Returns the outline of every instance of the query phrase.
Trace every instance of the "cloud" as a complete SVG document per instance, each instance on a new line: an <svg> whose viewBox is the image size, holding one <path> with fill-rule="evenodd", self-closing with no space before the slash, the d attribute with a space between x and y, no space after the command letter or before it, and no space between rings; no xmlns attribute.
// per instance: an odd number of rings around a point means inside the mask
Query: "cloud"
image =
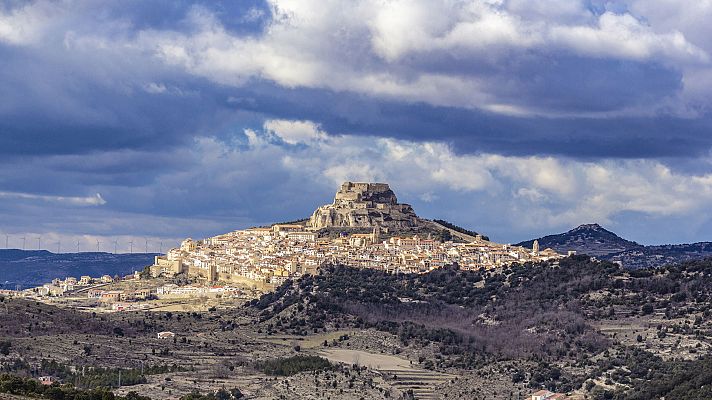
<svg viewBox="0 0 712 400"><path fill-rule="evenodd" d="M285 142L290 144L307 143L315 141L323 140L328 136L320 128L318 125L311 121L300 121L278 120L269 120L264 123L265 131L270 132L282 139Z"/></svg>
<svg viewBox="0 0 712 400"><path fill-rule="evenodd" d="M25 3L16 7L0 6L0 43L5 42L11 45L30 45L41 39L44 29L52 24L52 18L61 17L65 10L58 6L49 2L43 2L42 1Z"/></svg>
<svg viewBox="0 0 712 400"><path fill-rule="evenodd" d="M0 87L4 88L0 101L0 192L72 198L75 193L100 193L111 201L101 207L78 207L70 201L0 196L0 219L15 231L69 232L104 236L133 234L136 230L160 238L209 235L239 227L308 215L317 203L330 200L335 184L346 179L390 181L401 198L426 215L447 218L504 238L522 238L582 222L609 222L648 239L708 238L708 212L712 111L712 47L709 2L680 5L670 0L608 2L570 1L364 1L345 3L276 0L234 2L40 1L0 4Z"/></svg>
<svg viewBox="0 0 712 400"><path fill-rule="evenodd" d="M9 95L0 98L0 152L8 156L19 154L87 154L99 151L155 149L186 145L193 136L228 136L234 126L258 128L266 120L312 121L330 134L359 134L414 140L441 140L451 142L460 152L487 152L505 154L561 154L578 157L646 157L698 155L712 146L706 131L710 121L712 68L699 55L711 51L697 30L646 17L657 13L622 7L603 11L584 2L549 2L547 7L521 2L409 2L361 2L344 5L305 2L163 4L163 8L140 2L100 3L76 0L65 2L33 2L0 11L5 20L19 21L22 14L53 16L31 24L34 40L0 47L3 68L0 84Z"/></svg>
<svg viewBox="0 0 712 400"><path fill-rule="evenodd" d="M651 217L707 215L707 206L712 199L712 173L701 174L677 172L659 161L639 159L621 160L581 161L573 159L535 156L504 156L493 154L457 154L450 145L440 142L422 142L348 135L333 136L324 134L316 141L302 141L298 148L269 140L276 127L309 126L312 133L319 131L307 121L266 121L263 130L246 132L250 138L248 147L238 146L213 139L201 139L194 145L195 159L208 164L195 167L197 171L214 170L239 171L256 166L266 175L282 176L278 185L290 193L298 192L300 187L316 187L328 193L345 180L384 181L391 183L401 197L422 201L429 210L454 207L466 214L471 204L480 203L483 210L491 212L500 208L510 211L498 217L520 227L567 227L589 221L611 223L619 214L630 212L643 214ZM238 179L243 190L251 192L257 187L244 187L245 177L223 176L220 185L225 188L231 185L231 179ZM447 203L451 197L470 199L462 204ZM198 178L190 173L182 179L193 181ZM308 203L303 209L310 210Z"/></svg>
<svg viewBox="0 0 712 400"><path fill-rule="evenodd" d="M710 61L705 51L690 43L680 31L673 30L668 33L659 33L629 13L619 14L607 11L597 15L590 11L586 12L577 2L569 2L577 18L563 18L571 15L556 14L556 5L549 5L546 12L530 13L531 9L515 5L508 6L499 2L440 3L395 1L379 8L371 25L374 49L387 60L393 61L414 53L450 50L460 50L477 52L507 49L516 51L526 49L540 50L554 47L588 56L643 60L658 56L682 61L703 62Z"/></svg>
<svg viewBox="0 0 712 400"><path fill-rule="evenodd" d="M11 198L27 200L39 200L49 202L61 203L78 206L98 206L105 205L106 202L99 193L95 194L94 196L82 197L76 197L54 196L33 194L29 193L7 192L0 192L0 197L5 198Z"/></svg>
<svg viewBox="0 0 712 400"><path fill-rule="evenodd" d="M709 62L709 55L702 49L690 43L680 31L675 30L668 33L657 33L630 14L615 14L611 12L605 12L598 19L596 26L557 26L552 28L549 34L550 41L582 54L598 57L605 57L626 58L638 60L649 59L656 56L684 62L693 62L705 63Z"/></svg>
<svg viewBox="0 0 712 400"><path fill-rule="evenodd" d="M689 171L675 169L659 160L641 159L618 159L582 160L565 157L504 155L484 152L475 154L460 153L450 143L432 140L420 141L348 134L332 135L309 120L267 120L260 127L234 131L231 138L195 136L187 145L165 149L158 155L150 151L126 151L77 156L34 157L26 159L23 168L33 171L39 185L52 189L52 182L60 182L63 190L93 190L112 200L101 207L76 207L101 202L98 197L77 198L30 194L24 174L4 185L26 189L0 194L0 214L5 232L22 233L62 232L68 237L80 235L101 236L146 236L157 238L204 237L236 229L308 216L318 205L330 202L337 186L345 180L384 181L390 183L401 201L411 203L419 214L431 218L443 218L483 232L501 241L514 241L569 228L583 222L597 222L615 226L637 215L632 238L643 242L688 240L712 234L704 222L712 219L708 206L712 200L712 175L707 167ZM710 157L698 160L712 166Z"/></svg>
<svg viewBox="0 0 712 400"><path fill-rule="evenodd" d="M154 94L159 94L166 93L168 89L167 89L165 85L159 83L151 82L145 85L144 86L144 90L149 93Z"/></svg>
<svg viewBox="0 0 712 400"><path fill-rule="evenodd" d="M552 56L561 55L575 59L578 65L585 66L587 58L604 59L627 63L663 65L675 72L693 65L705 65L709 69L709 57L706 51L690 41L678 30L658 31L630 13L596 12L580 6L567 13L526 13L530 10L515 2L510 6L502 2L410 2L396 1L385 3L367 1L342 5L306 1L288 2L271 0L271 23L261 36L243 36L232 34L206 9L194 8L189 18L195 27L191 32L143 31L137 45L154 50L157 57L170 65L180 66L189 72L222 84L242 86L256 78L269 80L287 88L304 87L345 91L435 105L479 109L510 115L568 115L572 111L552 105L538 105L507 95L507 79L515 79L515 85L529 86L531 82L516 82L517 69L535 69L542 63L556 70L558 64L550 62ZM637 97L608 110L636 114L642 112L639 102L660 107L666 106L666 97L677 95L677 89L653 98ZM609 79L618 80L616 68L612 64L607 71ZM579 90L574 81L563 81L567 88L575 93Z"/></svg>

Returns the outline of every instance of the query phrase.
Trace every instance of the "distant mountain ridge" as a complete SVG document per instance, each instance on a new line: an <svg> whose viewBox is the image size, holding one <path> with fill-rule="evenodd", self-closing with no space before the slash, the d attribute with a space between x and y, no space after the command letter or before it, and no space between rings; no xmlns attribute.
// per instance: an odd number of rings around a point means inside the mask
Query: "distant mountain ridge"
<svg viewBox="0 0 712 400"><path fill-rule="evenodd" d="M708 257L712 257L712 242L699 242L688 244L642 246L642 248L628 250L606 256L605 258L610 260L619 262L627 268L635 269L649 267L655 267L699 259Z"/></svg>
<svg viewBox="0 0 712 400"><path fill-rule="evenodd" d="M50 282L53 278L78 277L85 275L95 277L103 275L126 275L152 264L155 253L114 254L102 252L63 253L58 254L43 250L0 249L0 287L14 289L17 284L23 287L35 286Z"/></svg>
<svg viewBox="0 0 712 400"><path fill-rule="evenodd" d="M646 246L623 238L596 223L581 225L567 232L545 236L537 239L541 248L551 248L563 254L573 250L580 254L585 254L603 259L619 262L625 267L633 269L659 266L708 257L712 256L712 242L702 242L687 244ZM525 247L531 247L534 239L516 244Z"/></svg>
<svg viewBox="0 0 712 400"><path fill-rule="evenodd" d="M565 254L572 250L576 252L593 256L602 256L614 253L641 248L643 246L635 242L624 239L612 232L607 230L598 224L594 224L581 225L567 232L545 236L537 239L539 243L540 248L551 248L561 253ZM531 247L533 243L534 239L516 244L525 247Z"/></svg>

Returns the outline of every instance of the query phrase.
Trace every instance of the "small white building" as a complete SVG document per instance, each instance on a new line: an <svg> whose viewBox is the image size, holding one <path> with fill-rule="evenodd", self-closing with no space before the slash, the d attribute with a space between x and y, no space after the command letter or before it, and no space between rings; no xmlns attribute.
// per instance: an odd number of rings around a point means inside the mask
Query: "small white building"
<svg viewBox="0 0 712 400"><path fill-rule="evenodd" d="M157 335L158 339L168 339L175 338L175 333L168 331L162 331L164 332L159 332Z"/></svg>
<svg viewBox="0 0 712 400"><path fill-rule="evenodd" d="M546 390L540 390L532 394L528 397L532 400L565 400L569 398L563 393L556 393Z"/></svg>
<svg viewBox="0 0 712 400"><path fill-rule="evenodd" d="M42 376L38 378L37 378L41 385L51 385L59 381L55 377L51 376Z"/></svg>

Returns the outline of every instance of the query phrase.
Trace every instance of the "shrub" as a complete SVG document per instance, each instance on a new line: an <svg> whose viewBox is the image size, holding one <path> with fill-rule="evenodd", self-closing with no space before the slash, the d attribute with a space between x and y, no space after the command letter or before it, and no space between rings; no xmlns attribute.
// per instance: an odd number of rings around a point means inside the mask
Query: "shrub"
<svg viewBox="0 0 712 400"><path fill-rule="evenodd" d="M9 355L11 346L11 342L9 341L0 341L0 354L5 355L5 356Z"/></svg>
<svg viewBox="0 0 712 400"><path fill-rule="evenodd" d="M259 363L258 366L266 375L289 376L306 371L321 371L333 369L333 365L329 361L324 358L316 356L299 355L286 358L280 358Z"/></svg>

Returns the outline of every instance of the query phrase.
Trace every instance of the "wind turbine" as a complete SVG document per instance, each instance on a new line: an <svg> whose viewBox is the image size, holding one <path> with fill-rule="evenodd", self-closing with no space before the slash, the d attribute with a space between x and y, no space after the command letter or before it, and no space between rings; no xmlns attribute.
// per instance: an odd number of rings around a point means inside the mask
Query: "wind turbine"
<svg viewBox="0 0 712 400"><path fill-rule="evenodd" d="M162 254L162 241L160 241L159 252L160 253Z"/></svg>
<svg viewBox="0 0 712 400"><path fill-rule="evenodd" d="M100 252L100 244L103 243L98 240L96 241L97 245L97 252Z"/></svg>
<svg viewBox="0 0 712 400"><path fill-rule="evenodd" d="M25 250L26 244L26 237L22 237L23 244L22 249L23 250Z"/></svg>
<svg viewBox="0 0 712 400"><path fill-rule="evenodd" d="M148 253L148 240L146 237L145 242L145 253Z"/></svg>
<svg viewBox="0 0 712 400"><path fill-rule="evenodd" d="M118 253L117 252L118 242L117 240L114 240L114 254Z"/></svg>
<svg viewBox="0 0 712 400"><path fill-rule="evenodd" d="M133 252L133 241L130 241L128 242L130 246L130 254L134 253Z"/></svg>
<svg viewBox="0 0 712 400"><path fill-rule="evenodd" d="M58 255L61 251L61 242L62 241L58 240L57 245L57 253Z"/></svg>
<svg viewBox="0 0 712 400"><path fill-rule="evenodd" d="M81 252L80 251L80 240L77 240L77 253Z"/></svg>
<svg viewBox="0 0 712 400"><path fill-rule="evenodd" d="M6 240L5 247L7 250L9 247L9 236L8 234L4 235L6 236Z"/></svg>
<svg viewBox="0 0 712 400"><path fill-rule="evenodd" d="M39 237L37 237L38 245L38 250L42 249L41 248L41 236Z"/></svg>

